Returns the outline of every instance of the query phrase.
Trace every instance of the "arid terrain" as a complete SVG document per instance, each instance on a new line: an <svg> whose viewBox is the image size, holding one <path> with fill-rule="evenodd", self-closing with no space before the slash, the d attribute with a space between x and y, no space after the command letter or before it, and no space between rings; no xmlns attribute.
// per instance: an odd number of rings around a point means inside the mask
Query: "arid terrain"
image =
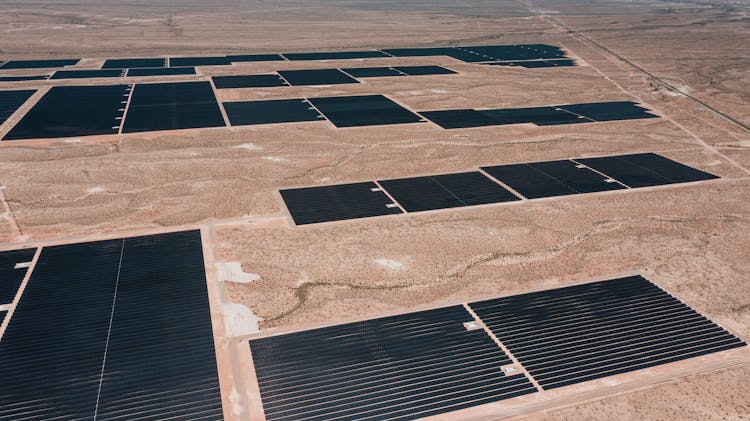
<svg viewBox="0 0 750 421"><path fill-rule="evenodd" d="M543 43L562 46L579 66L543 69L475 65L446 57L384 58L318 62L261 62L199 68L199 75L168 80L205 80L217 75L266 73L274 70L418 64L441 65L460 74L374 79L351 85L216 90L220 101L229 101L381 93L416 111L462 108L506 108L603 101L638 101L662 118L540 127L529 124L446 130L430 123L338 129L327 121L70 138L0 142L0 196L6 211L0 221L0 250L200 226L203 231L213 297L212 314L225 320L219 358L224 398L227 419L258 416L260 408L249 371L247 338L260 333L294 330L548 288L638 272L747 342L750 336L750 6L746 2L658 1L301 1L46 1L0 2L0 60L85 57L76 68L98 69L104 58L351 50L377 48ZM705 182L356 220L294 227L279 196L278 189L472 170L481 166L652 151L722 177ZM575 389L536 401L520 401L512 408L464 413L463 419L597 420L750 419L750 354L744 348L724 360L707 358L705 366L678 363L649 375L628 377L597 390ZM1 83L0 89L113 83L72 81ZM0 137L8 132L21 114L0 125ZM16 70L1 75L34 75L38 70Z"/></svg>

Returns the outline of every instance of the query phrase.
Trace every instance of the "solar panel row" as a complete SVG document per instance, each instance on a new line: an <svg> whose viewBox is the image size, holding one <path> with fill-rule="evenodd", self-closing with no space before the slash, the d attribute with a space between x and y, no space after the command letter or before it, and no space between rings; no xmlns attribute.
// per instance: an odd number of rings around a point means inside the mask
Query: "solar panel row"
<svg viewBox="0 0 750 421"><path fill-rule="evenodd" d="M539 126L583 123L607 121L639 119L659 118L646 109L630 101L619 101L617 102L604 102L510 109L479 110L468 109L441 110L420 112L421 115L443 128L449 129L527 123L532 123Z"/></svg>
<svg viewBox="0 0 750 421"><path fill-rule="evenodd" d="M535 388L524 375L504 376L501 366L512 364L510 359L483 330L467 330L463 324L475 320L462 305L445 308L253 340L250 345L266 417L270 420L378 420L382 419L405 420L428 416L535 392Z"/></svg>
<svg viewBox="0 0 750 421"><path fill-rule="evenodd" d="M198 230L166 234L48 247L44 247L0 344L0 418L21 420L76 419L221 419L222 410L200 235Z"/></svg>
<svg viewBox="0 0 750 421"><path fill-rule="evenodd" d="M385 180L377 181L384 191L372 182L292 189L281 189L280 194L295 224L300 225L402 213L401 208L408 212L414 212L515 201L522 199L504 187L507 186L523 198L530 199L588 193L716 179L715 175L698 170L653 153L627 155L569 160L564 160L482 167L482 171ZM503 183L499 184L485 174ZM386 197L392 197L395 202Z"/></svg>
<svg viewBox="0 0 750 421"><path fill-rule="evenodd" d="M743 346L743 342L640 276L623 278L495 299L468 304L480 320L475 320L461 305L251 340L250 347L266 418L270 420L321 420L414 419L533 393L538 391L524 374L505 375L500 368L513 362L482 329L469 330L464 323L485 324L520 363L519 374L526 370L545 390Z"/></svg>
<svg viewBox="0 0 750 421"><path fill-rule="evenodd" d="M29 249L25 249L6 251L0 252L0 305L10 304L13 300L27 272L27 266L23 266L17 267L18 264L31 262L36 252L34 247Z"/></svg>

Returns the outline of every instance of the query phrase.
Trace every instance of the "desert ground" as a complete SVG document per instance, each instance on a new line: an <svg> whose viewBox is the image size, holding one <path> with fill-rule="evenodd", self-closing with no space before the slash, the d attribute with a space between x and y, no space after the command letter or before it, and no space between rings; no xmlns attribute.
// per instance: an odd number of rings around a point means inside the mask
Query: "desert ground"
<svg viewBox="0 0 750 421"><path fill-rule="evenodd" d="M326 121L59 139L0 142L0 192L6 212L0 222L0 250L193 227L203 228L214 315L225 322L217 340L227 419L258 417L260 408L247 360L247 338L279 331L290 331L541 289L638 272L744 340L750 338L750 82L750 5L744 2L676 1L270 1L54 1L30 1L0 3L0 59L84 57L76 68L99 68L104 58L349 50L379 48L545 43L562 46L580 64L574 67L529 69L469 64L447 57L386 58L319 62L262 62L200 68L200 81L216 75L261 73L287 69L420 64L439 64L460 74L371 80L351 85L217 90L219 101L382 93L413 110L524 107L594 101L637 101L662 118L544 127L521 125L445 130L429 123L338 129ZM278 195L278 189L474 170L479 166L652 151L720 176L717 181L355 220L300 227L293 226ZM652 376L635 376L594 391L576 389L538 401L521 401L510 410L464 412L461 419L599 420L750 419L750 355L744 350L724 359L707 359L705 365L674 365ZM3 83L0 89L73 85L81 81ZM2 137L18 119L18 114L0 127ZM6 71L8 75L31 75L34 70Z"/></svg>

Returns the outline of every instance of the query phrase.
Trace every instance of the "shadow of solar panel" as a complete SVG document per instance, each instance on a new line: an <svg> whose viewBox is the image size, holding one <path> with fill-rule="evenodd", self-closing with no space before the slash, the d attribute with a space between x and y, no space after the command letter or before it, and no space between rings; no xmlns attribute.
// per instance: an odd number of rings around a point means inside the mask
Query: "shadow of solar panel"
<svg viewBox="0 0 750 421"><path fill-rule="evenodd" d="M357 183L295 189L280 190L281 196L294 221L298 225L353 219L402 213L382 191L377 190L377 185L372 182Z"/></svg>
<svg viewBox="0 0 750 421"><path fill-rule="evenodd" d="M380 185L408 212L414 212L512 201L521 200L509 191L488 178L479 172L460 173L397 179L379 181Z"/></svg>
<svg viewBox="0 0 750 421"><path fill-rule="evenodd" d="M324 52L302 53L283 53L283 56L289 60L295 61L302 60L325 60L348 59L377 58L389 56L377 50L372 50L370 51L358 51L336 52Z"/></svg>
<svg viewBox="0 0 750 421"><path fill-rule="evenodd" d="M10 90L8 91L0 91L0 125L2 124L24 104L37 90Z"/></svg>
<svg viewBox="0 0 750 421"><path fill-rule="evenodd" d="M33 76L0 76L0 82L20 82L24 81L47 80L49 77L49 75L37 75Z"/></svg>
<svg viewBox="0 0 750 421"><path fill-rule="evenodd" d="M397 70L404 73L410 76L429 75L457 74L456 72L448 69L441 66L399 66L393 68Z"/></svg>
<svg viewBox="0 0 750 421"><path fill-rule="evenodd" d="M389 67L365 67L361 68L342 68L343 71L352 76L356 78L379 77L405 76L407 75L393 68Z"/></svg>
<svg viewBox="0 0 750 421"><path fill-rule="evenodd" d="M31 262L36 252L35 248L25 249L6 251L0 252L0 305L7 304L12 302L21 284L23 279L27 272L27 267L16 268L16 264L21 263Z"/></svg>
<svg viewBox="0 0 750 421"><path fill-rule="evenodd" d="M510 109L486 110L480 110L480 112L502 125L507 124L530 123L540 126L585 123L589 123L591 120L569 113L552 106L536 107Z"/></svg>
<svg viewBox="0 0 750 421"><path fill-rule="evenodd" d="M743 346L743 342L682 303L641 276L623 278L473 303L469 305L500 340L540 384L545 390L632 371Z"/></svg>
<svg viewBox="0 0 750 421"><path fill-rule="evenodd" d="M593 158L575 159L579 162L606 174L631 187L642 187L716 179L720 177L682 164L653 153L638 154Z"/></svg>
<svg viewBox="0 0 750 421"><path fill-rule="evenodd" d="M60 70L55 72L49 79L77 79L100 78L110 78L125 77L125 70L115 69L109 69L105 70Z"/></svg>
<svg viewBox="0 0 750 421"><path fill-rule="evenodd" d="M309 101L337 127L348 127L378 125L413 123L423 121L418 116L389 99L381 95L368 95L364 96L351 96L310 98Z"/></svg>
<svg viewBox="0 0 750 421"><path fill-rule="evenodd" d="M64 59L62 60L17 60L9 61L2 65L0 69L6 70L13 69L25 69L48 68L56 68L70 66L77 64L81 59Z"/></svg>
<svg viewBox="0 0 750 421"><path fill-rule="evenodd" d="M344 73L337 69L317 69L313 70L299 70L277 71L287 82L293 86L325 85L338 84L360 83L357 80Z"/></svg>
<svg viewBox="0 0 750 421"><path fill-rule="evenodd" d="M623 101L621 102L607 102L563 105L559 106L562 109L588 118L595 121L606 121L653 118L659 117L650 113L645 109L630 101Z"/></svg>
<svg viewBox="0 0 750 421"><path fill-rule="evenodd" d="M455 110L444 110L420 112L419 114L436 124L445 129L466 128L490 126L499 124L497 121L491 118L484 113L473 109L457 109Z"/></svg>
<svg viewBox="0 0 750 421"><path fill-rule="evenodd" d="M222 411L199 230L177 233L58 246L44 248L0 345L0 373L7 382L0 382L0 419L114 419L157 418L194 419L201 417L220 419Z"/></svg>
<svg viewBox="0 0 750 421"><path fill-rule="evenodd" d="M174 57L169 59L169 67L191 67L202 66L225 65L230 65L231 63L226 56L215 56L211 57Z"/></svg>
<svg viewBox="0 0 750 421"><path fill-rule="evenodd" d="M504 66L523 67L529 69L539 68L562 67L569 67L577 65L573 60L533 60L529 61L508 61L504 62L482 63L485 64L495 66Z"/></svg>
<svg viewBox="0 0 750 421"><path fill-rule="evenodd" d="M217 89L248 88L273 87L288 86L286 82L277 75L273 74L267 75L246 75L220 76L211 77Z"/></svg>
<svg viewBox="0 0 750 421"><path fill-rule="evenodd" d="M576 163L569 160L561 160L488 167L481 167L485 172L512 188L528 199L585 193L624 189L625 187L617 183L607 182L605 177L585 167L579 168Z"/></svg>
<svg viewBox="0 0 750 421"><path fill-rule="evenodd" d="M317 121L323 121L324 119L305 99L290 99L288 100L274 100L239 102L231 102L223 103L227 115L232 126L296 122Z"/></svg>
<svg viewBox="0 0 750 421"><path fill-rule="evenodd" d="M438 309L253 340L250 344L266 418L273 421L306 419L377 420L383 419L406 420L434 415L532 393L537 391L525 376L505 376L500 369L501 365L511 364L511 359L481 330L467 331L462 323L474 320L461 305Z"/></svg>
<svg viewBox="0 0 750 421"><path fill-rule="evenodd" d="M166 67L166 58L130 58L128 59L109 59L104 62L102 69L121 69L144 68L159 68Z"/></svg>
<svg viewBox="0 0 750 421"><path fill-rule="evenodd" d="M225 124L212 88L209 82L178 82L170 83L138 84L134 89L123 128L123 133L136 132L211 127L223 127Z"/></svg>
<svg viewBox="0 0 750 421"><path fill-rule="evenodd" d="M4 140L71 137L93 135L117 134L121 122L120 120L128 98L131 85L108 85L104 86L61 86L51 88L6 136Z"/></svg>
<svg viewBox="0 0 750 421"><path fill-rule="evenodd" d="M227 56L228 60L233 63L236 62L247 62L270 61L284 61L284 59L281 55L277 54L255 54L251 55L233 55Z"/></svg>
<svg viewBox="0 0 750 421"><path fill-rule="evenodd" d="M188 75L196 75L195 67L176 67L174 68L133 68L129 69L127 73L127 77L135 77L158 76Z"/></svg>

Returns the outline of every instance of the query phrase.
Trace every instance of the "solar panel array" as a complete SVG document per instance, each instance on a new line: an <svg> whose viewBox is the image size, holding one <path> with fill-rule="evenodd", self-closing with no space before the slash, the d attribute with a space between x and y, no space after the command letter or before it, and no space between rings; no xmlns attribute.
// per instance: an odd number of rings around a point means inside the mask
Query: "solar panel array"
<svg viewBox="0 0 750 421"><path fill-rule="evenodd" d="M8 61L1 65L0 66L0 70L32 69L54 68L58 68L76 65L81 59L62 59L60 60L14 60Z"/></svg>
<svg viewBox="0 0 750 421"><path fill-rule="evenodd" d="M27 272L27 266L17 267L15 266L21 263L27 263L31 262L36 252L36 248L23 249L0 252L0 305L11 304Z"/></svg>
<svg viewBox="0 0 750 421"><path fill-rule="evenodd" d="M80 136L114 134L118 133L122 118L132 85L107 85L103 86L62 86L52 87L3 139L10 140L42 138L71 137Z"/></svg>
<svg viewBox="0 0 750 421"><path fill-rule="evenodd" d="M492 62L484 63L482 64L495 66L516 67L522 67L528 69L563 67L571 67L576 65L575 60L565 59L556 59L552 60L538 60L516 61L510 61Z"/></svg>
<svg viewBox="0 0 750 421"><path fill-rule="evenodd" d="M250 345L266 417L269 421L284 420L406 420L438 414L535 392L535 388L524 375L506 376L501 370L502 366L512 364L510 359L483 330L467 330L463 324L475 320L462 305L253 340Z"/></svg>
<svg viewBox="0 0 750 421"><path fill-rule="evenodd" d="M24 104L37 90L11 90L9 91L0 91L0 124L2 124Z"/></svg>
<svg viewBox="0 0 750 421"><path fill-rule="evenodd" d="M217 89L244 88L262 88L288 86L303 86L326 85L359 83L358 78L389 76L413 76L454 74L457 73L441 66L401 66L397 67L377 67L334 69L290 70L284 70L271 74L217 76L211 77Z"/></svg>
<svg viewBox="0 0 750 421"><path fill-rule="evenodd" d="M300 225L403 213L516 201L522 198L529 199L587 193L715 179L715 175L690 167L653 153L626 155L505 165L481 168L482 172L473 172L416 177L370 182L280 190L281 196L295 224Z"/></svg>
<svg viewBox="0 0 750 421"><path fill-rule="evenodd" d="M744 342L718 326L641 276L624 278L496 299L469 304L474 311L544 389L550 389L743 346Z"/></svg>
<svg viewBox="0 0 750 421"><path fill-rule="evenodd" d="M137 84L133 92L123 127L124 133L165 130L212 127L224 127L225 123L213 90L209 82L181 82L171 83Z"/></svg>
<svg viewBox="0 0 750 421"><path fill-rule="evenodd" d="M604 102L509 109L493 109L487 110L461 109L428 111L420 112L421 115L445 129L465 128L526 123L532 123L539 126L586 123L595 122L655 118L659 117L631 101L618 101L616 102Z"/></svg>
<svg viewBox="0 0 750 421"><path fill-rule="evenodd" d="M414 123L423 121L420 117L392 100L382 95L364 95L358 96L317 97L308 99L323 115L337 127L351 127L381 125Z"/></svg>
<svg viewBox="0 0 750 421"><path fill-rule="evenodd" d="M447 412L654 366L744 346L744 342L696 312L640 275L471 303L467 305L476 314L477 320L461 305L251 340L250 347L265 415L268 420L408 420ZM487 326L520 364L516 365L481 326ZM513 365L516 374L506 375L502 368ZM469 328L471 322L478 328Z"/></svg>
<svg viewBox="0 0 750 421"><path fill-rule="evenodd" d="M222 410L201 242L199 230L49 247L44 247L0 344L0 418L19 420L81 419L221 419Z"/></svg>

